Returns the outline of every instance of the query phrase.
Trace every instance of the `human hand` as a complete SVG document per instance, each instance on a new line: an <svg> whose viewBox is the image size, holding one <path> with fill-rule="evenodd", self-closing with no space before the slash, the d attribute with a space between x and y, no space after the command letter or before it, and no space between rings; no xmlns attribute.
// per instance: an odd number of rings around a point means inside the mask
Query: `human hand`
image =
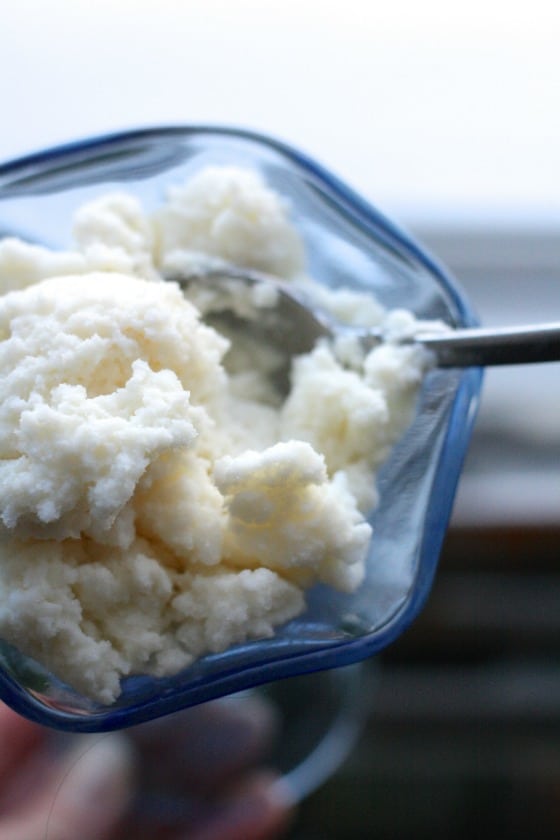
<svg viewBox="0 0 560 840"><path fill-rule="evenodd" d="M270 709L254 698L234 698L201 706L119 733L90 736L53 737L52 732L28 721L0 703L0 840L123 840L132 836L137 840L271 840L283 835L292 817L289 798L275 774L258 767L272 734L273 725Z"/></svg>

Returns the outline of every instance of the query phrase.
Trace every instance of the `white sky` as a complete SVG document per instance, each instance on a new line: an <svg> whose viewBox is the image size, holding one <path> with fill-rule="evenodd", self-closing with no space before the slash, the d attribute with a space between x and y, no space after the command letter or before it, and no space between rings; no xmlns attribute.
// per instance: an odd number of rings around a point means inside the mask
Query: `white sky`
<svg viewBox="0 0 560 840"><path fill-rule="evenodd" d="M472 0L467 5L440 0L394 0L390 3L359 0L119 0L19 0L0 11L0 93L4 116L0 132L1 160L57 142L117 129L164 123L193 122L229 123L275 134L315 156L383 208L402 217L484 215L555 217L560 213L560 4L552 1Z"/></svg>

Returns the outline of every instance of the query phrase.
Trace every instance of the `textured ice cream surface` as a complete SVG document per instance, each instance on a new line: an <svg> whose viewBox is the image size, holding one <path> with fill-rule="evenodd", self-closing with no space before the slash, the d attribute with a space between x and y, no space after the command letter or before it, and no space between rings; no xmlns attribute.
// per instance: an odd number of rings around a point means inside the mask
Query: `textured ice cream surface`
<svg viewBox="0 0 560 840"><path fill-rule="evenodd" d="M318 582L351 593L363 580L372 531L366 517L376 503L375 474L410 421L427 362L423 352L389 343L364 356L326 341L295 360L288 394L275 394L266 375L274 357L266 346L257 353L248 336L225 337L203 321L204 304L189 300L176 284L162 279L171 267L226 261L263 270L315 291L318 300L347 322L392 323L396 330L415 325L412 316L388 314L373 297L346 290L328 292L304 275L304 245L289 219L287 206L253 171L212 167L173 188L157 213L147 213L136 199L123 193L105 195L79 209L72 224L76 248L61 253L11 238L0 244L0 635L82 694L106 705L118 699L122 679L132 674L173 675L200 657L249 640L271 637L279 626L305 611L305 591ZM266 294L256 306L270 304Z"/></svg>
<svg viewBox="0 0 560 840"><path fill-rule="evenodd" d="M279 196L267 187L257 173L232 167L207 167L183 185L169 189L168 200L156 217L159 240L159 259L163 266L178 252L188 255L195 262L202 255L204 260L211 258L267 272L280 277L288 278L304 270L304 249L300 238L288 218L285 205Z"/></svg>
<svg viewBox="0 0 560 840"><path fill-rule="evenodd" d="M198 320L198 314L173 284L154 284L127 276L94 273L50 279L0 298L0 476L0 521L5 531L16 536L62 539L85 537L121 542L117 532L130 526L126 507L139 480L150 463L168 449L191 446L207 418L203 409L191 404L191 396L200 400L219 390L224 380L219 361L226 344Z"/></svg>
<svg viewBox="0 0 560 840"><path fill-rule="evenodd" d="M175 568L164 563L162 548L138 536L126 549L104 546L88 540L47 541L41 542L10 540L4 544L0 580L3 593L0 617L3 634L84 695L108 705L120 695L120 679L133 673L149 673L159 677L178 672L203 654L222 651L234 643L272 636L275 627L304 610L303 590L265 568L232 571L221 564L206 570Z"/></svg>

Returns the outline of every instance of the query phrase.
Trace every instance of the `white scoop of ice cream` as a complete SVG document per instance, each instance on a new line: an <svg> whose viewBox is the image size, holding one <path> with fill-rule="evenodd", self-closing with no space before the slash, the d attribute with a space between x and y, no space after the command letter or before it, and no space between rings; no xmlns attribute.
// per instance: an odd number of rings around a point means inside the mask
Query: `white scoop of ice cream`
<svg viewBox="0 0 560 840"><path fill-rule="evenodd" d="M38 536L59 539L88 535L104 541L115 541L115 527L122 527L124 510L148 464L169 448L192 445L204 420L204 410L191 404L190 392L200 398L221 387L223 376L219 363L226 346L216 333L200 323L196 311L173 285L150 283L119 275L93 274L52 279L0 298L0 520L5 529L20 537Z"/></svg>
<svg viewBox="0 0 560 840"><path fill-rule="evenodd" d="M260 404L226 373L221 361L229 343L201 321L197 312L174 284L150 281L114 273L94 273L48 279L0 297L0 635L86 695L108 704L120 693L120 678L132 673L173 674L204 653L220 651L238 642L272 635L276 626L304 610L304 589L319 580L349 591L361 581L370 530L340 477L331 482L324 460L307 442L290 440L270 446L266 442L280 420L278 410ZM259 442L261 449L248 451L248 442Z"/></svg>

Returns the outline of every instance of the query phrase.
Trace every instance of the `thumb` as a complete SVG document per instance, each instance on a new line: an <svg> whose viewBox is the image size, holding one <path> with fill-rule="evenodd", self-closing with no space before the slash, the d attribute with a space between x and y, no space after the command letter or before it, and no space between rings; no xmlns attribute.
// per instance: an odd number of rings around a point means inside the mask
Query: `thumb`
<svg viewBox="0 0 560 840"><path fill-rule="evenodd" d="M59 771L53 773L53 782L41 798L41 802L23 817L12 819L9 825L0 827L0 840L96 840L110 840L117 825L127 809L132 792L132 755L126 738L120 735L108 735L90 745L90 739L80 739L80 744L68 753Z"/></svg>
<svg viewBox="0 0 560 840"><path fill-rule="evenodd" d="M126 737L119 735L109 735L97 741L90 747L84 750L83 746L72 751L66 762L67 772L52 801L44 840L92 840L103 840L110 837L111 832L127 808L131 794L132 756Z"/></svg>

